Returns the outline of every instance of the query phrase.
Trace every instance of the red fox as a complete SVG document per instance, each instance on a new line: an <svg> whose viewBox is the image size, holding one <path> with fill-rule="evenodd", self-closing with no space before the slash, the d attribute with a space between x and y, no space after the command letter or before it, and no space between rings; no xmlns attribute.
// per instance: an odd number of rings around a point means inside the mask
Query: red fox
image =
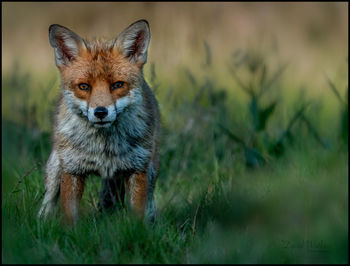
<svg viewBox="0 0 350 266"><path fill-rule="evenodd" d="M78 207L84 191L85 180L89 174L96 174L102 177L102 190L100 195L99 210L114 208L118 202L123 204L125 196L133 212L146 219L153 219L156 211L153 194L159 167L158 146L160 130L160 115L157 101L143 77L143 67L146 62L150 36L149 23L145 20L139 20L129 26L112 42L95 41L87 42L67 28L56 24L49 26L49 41L54 50L55 62L60 72L62 89L55 115L52 146L52 150L46 165L45 176L45 194L38 216L46 217L53 211L60 195L64 217L67 223L76 223L78 216Z"/></svg>

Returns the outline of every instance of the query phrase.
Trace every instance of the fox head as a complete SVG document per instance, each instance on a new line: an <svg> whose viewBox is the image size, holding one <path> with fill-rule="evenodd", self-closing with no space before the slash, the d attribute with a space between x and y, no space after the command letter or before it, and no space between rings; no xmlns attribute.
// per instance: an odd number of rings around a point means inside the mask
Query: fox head
<svg viewBox="0 0 350 266"><path fill-rule="evenodd" d="M69 108L78 115L87 118L96 128L109 127L116 121L117 115L124 111L133 105L139 105L142 101L141 87L143 82L142 69L147 60L147 52L150 40L150 32L147 20L139 20L132 24L119 34L119 35L113 42L103 42L99 41L87 42L66 27L54 24L49 27L49 35L50 43L54 50L56 64L61 73L62 85L65 100Z"/></svg>

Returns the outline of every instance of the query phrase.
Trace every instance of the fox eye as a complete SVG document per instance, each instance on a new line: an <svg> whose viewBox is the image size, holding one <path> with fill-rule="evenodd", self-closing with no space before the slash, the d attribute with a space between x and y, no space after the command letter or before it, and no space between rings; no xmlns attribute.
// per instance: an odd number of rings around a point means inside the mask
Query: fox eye
<svg viewBox="0 0 350 266"><path fill-rule="evenodd" d="M115 89L122 88L124 86L124 82L122 81L118 81L116 82L111 85L111 89L114 90Z"/></svg>
<svg viewBox="0 0 350 266"><path fill-rule="evenodd" d="M90 90L90 85L89 85L85 83L80 83L78 86L80 90L82 90L86 91Z"/></svg>

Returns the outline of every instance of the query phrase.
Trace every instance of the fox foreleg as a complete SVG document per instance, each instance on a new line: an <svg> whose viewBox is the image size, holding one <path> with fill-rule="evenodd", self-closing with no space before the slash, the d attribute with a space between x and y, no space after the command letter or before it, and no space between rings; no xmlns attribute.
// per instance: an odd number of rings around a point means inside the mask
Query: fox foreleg
<svg viewBox="0 0 350 266"><path fill-rule="evenodd" d="M65 220L67 224L72 224L77 222L78 216L78 212L79 206L83 193L85 185L85 177L73 175L68 173L63 172L61 176L60 189L62 208L64 215Z"/></svg>
<svg viewBox="0 0 350 266"><path fill-rule="evenodd" d="M56 205L59 194L61 174L61 169L58 156L56 150L53 150L50 155L46 165L45 174L45 192L43 201L40 209L38 215L38 219L42 216L45 218L52 213Z"/></svg>
<svg viewBox="0 0 350 266"><path fill-rule="evenodd" d="M129 204L133 212L138 216L145 219L147 221L154 220L156 210L155 207L153 194L155 182L155 177L153 168L152 163L146 173L141 172L133 174L129 179L127 183L127 192L129 200Z"/></svg>

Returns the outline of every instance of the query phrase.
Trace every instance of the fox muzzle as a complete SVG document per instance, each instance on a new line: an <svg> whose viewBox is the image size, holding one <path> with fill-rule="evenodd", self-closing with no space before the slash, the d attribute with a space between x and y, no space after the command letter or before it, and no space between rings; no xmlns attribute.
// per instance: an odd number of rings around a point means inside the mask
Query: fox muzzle
<svg viewBox="0 0 350 266"><path fill-rule="evenodd" d="M104 107L97 107L94 111L94 115L98 118L102 120L104 118L108 115L108 109Z"/></svg>

